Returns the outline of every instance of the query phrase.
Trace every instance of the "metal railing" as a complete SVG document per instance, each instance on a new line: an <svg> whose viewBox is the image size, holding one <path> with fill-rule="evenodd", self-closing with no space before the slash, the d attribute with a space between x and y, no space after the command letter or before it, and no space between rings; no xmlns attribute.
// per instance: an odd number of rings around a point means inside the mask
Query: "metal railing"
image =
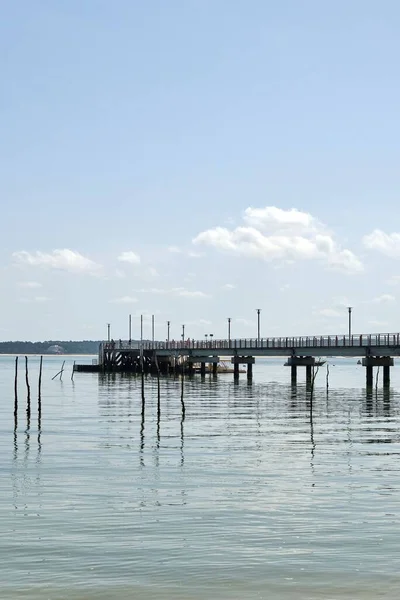
<svg viewBox="0 0 400 600"><path fill-rule="evenodd" d="M317 348L374 347L378 346L395 347L400 346L400 333L388 333L384 334L371 334L314 336L286 337L263 338L259 339L255 338L201 340L188 339L184 340L129 342L121 340L101 343L101 349L106 351L117 350L172 350L176 351L199 350L214 350L267 349L310 349Z"/></svg>

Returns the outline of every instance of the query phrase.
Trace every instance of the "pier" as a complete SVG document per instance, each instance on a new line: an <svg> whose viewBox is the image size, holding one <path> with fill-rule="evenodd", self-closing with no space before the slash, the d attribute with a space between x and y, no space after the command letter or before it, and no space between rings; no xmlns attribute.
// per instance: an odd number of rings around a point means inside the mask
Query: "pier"
<svg viewBox="0 0 400 600"><path fill-rule="evenodd" d="M400 356L400 333L390 334L373 334L266 338L254 339L231 339L160 341L105 341L100 344L98 360L94 365L75 365L75 370L83 372L111 372L152 373L165 375L184 372L191 376L197 372L204 377L207 370L214 376L218 376L218 366L221 359L229 360L233 368L233 375L235 380L239 379L240 366L245 364L248 381L253 378L253 365L256 359L262 357L286 357L285 366L290 367L292 384L296 384L298 368L306 369L306 381L310 382L314 368L324 363L323 359L334 357L348 357L359 358L366 371L366 386L371 387L373 383L373 367L383 367L383 386L390 386L390 369L394 364L394 357Z"/></svg>

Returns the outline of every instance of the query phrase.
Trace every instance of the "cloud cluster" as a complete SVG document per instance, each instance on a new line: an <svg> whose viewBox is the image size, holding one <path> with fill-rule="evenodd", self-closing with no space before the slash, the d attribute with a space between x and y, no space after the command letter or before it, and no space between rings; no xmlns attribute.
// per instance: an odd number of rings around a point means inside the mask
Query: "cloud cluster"
<svg viewBox="0 0 400 600"><path fill-rule="evenodd" d="M139 255L138 255L132 251L125 251L120 254L117 258L118 261L128 263L134 265L140 264L141 260Z"/></svg>
<svg viewBox="0 0 400 600"><path fill-rule="evenodd" d="M246 208L243 217L243 225L230 229L218 226L200 233L192 240L195 245L207 245L234 254L251 258L257 258L269 261L281 261L292 262L298 260L320 260L332 268L351 273L363 271L363 264L351 250L341 248L322 224L310 214L295 209L285 210L272 206L261 208Z"/></svg>
<svg viewBox="0 0 400 600"><path fill-rule="evenodd" d="M49 253L38 251L31 253L24 251L14 252L12 256L14 260L17 264L66 271L72 273L98 274L102 267L90 259L82 255L78 252L68 249L57 249Z"/></svg>
<svg viewBox="0 0 400 600"><path fill-rule="evenodd" d="M369 249L377 250L379 252L391 258L400 258L400 233L392 233L388 234L376 228L372 233L364 236L363 241L364 245Z"/></svg>
<svg viewBox="0 0 400 600"><path fill-rule="evenodd" d="M38 282L32 281L22 281L24 282L19 282L18 285L19 287L29 289L37 289L42 287L42 284Z"/></svg>

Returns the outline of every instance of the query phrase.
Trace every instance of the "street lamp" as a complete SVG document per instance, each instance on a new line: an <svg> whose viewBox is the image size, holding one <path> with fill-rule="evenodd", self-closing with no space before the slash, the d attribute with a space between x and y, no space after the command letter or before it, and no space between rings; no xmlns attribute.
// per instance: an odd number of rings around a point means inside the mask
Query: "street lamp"
<svg viewBox="0 0 400 600"><path fill-rule="evenodd" d="M184 343L185 335L185 326L183 323L182 328L182 340Z"/></svg>
<svg viewBox="0 0 400 600"><path fill-rule="evenodd" d="M228 342L230 346L231 330L231 318L227 318L228 324Z"/></svg>
<svg viewBox="0 0 400 600"><path fill-rule="evenodd" d="M170 338L170 321L167 321L167 341L169 344Z"/></svg>
<svg viewBox="0 0 400 600"><path fill-rule="evenodd" d="M110 341L110 323L107 323L108 340L109 343Z"/></svg>
<svg viewBox="0 0 400 600"><path fill-rule="evenodd" d="M132 317L130 313L129 315L129 345L131 345L132 331Z"/></svg>
<svg viewBox="0 0 400 600"><path fill-rule="evenodd" d="M260 315L261 309L257 308L259 309L256 309L257 315L257 336L258 344L260 341Z"/></svg>
<svg viewBox="0 0 400 600"><path fill-rule="evenodd" d="M155 329L155 318L153 314L152 317L152 341L154 345Z"/></svg>
<svg viewBox="0 0 400 600"><path fill-rule="evenodd" d="M210 344L212 348L213 334L212 333L209 334L210 338Z"/></svg>
<svg viewBox="0 0 400 600"><path fill-rule="evenodd" d="M349 341L350 343L352 328L352 307L349 306L348 309L348 329Z"/></svg>

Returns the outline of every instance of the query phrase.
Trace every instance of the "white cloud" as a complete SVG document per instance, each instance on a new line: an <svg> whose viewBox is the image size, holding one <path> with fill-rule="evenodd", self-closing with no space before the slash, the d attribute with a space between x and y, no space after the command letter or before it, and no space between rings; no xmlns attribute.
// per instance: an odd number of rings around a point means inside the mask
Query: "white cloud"
<svg viewBox="0 0 400 600"><path fill-rule="evenodd" d="M117 258L118 261L127 263L135 265L140 264L141 260L139 255L138 255L132 251L125 251L120 254Z"/></svg>
<svg viewBox="0 0 400 600"><path fill-rule="evenodd" d="M43 296L35 296L37 297L29 298L21 298L20 297L19 302L28 303L42 303L50 301L50 298Z"/></svg>
<svg viewBox="0 0 400 600"><path fill-rule="evenodd" d="M152 288L143 288L138 290L138 292L143 293L149 294L168 295L173 295L182 297L186 297L191 298L189 297L207 298L211 296L201 291L196 291L188 290L182 287L177 287L172 289Z"/></svg>
<svg viewBox="0 0 400 600"><path fill-rule="evenodd" d="M371 303L379 304L384 303L388 303L393 302L395 301L395 297L393 295L389 294L383 294L371 300Z"/></svg>
<svg viewBox="0 0 400 600"><path fill-rule="evenodd" d="M42 287L42 284L38 282L32 281L27 281L23 282L19 282L18 285L19 287L27 289L37 289Z"/></svg>
<svg viewBox="0 0 400 600"><path fill-rule="evenodd" d="M170 246L166 249L171 253L181 253L181 249L179 247L175 246Z"/></svg>
<svg viewBox="0 0 400 600"><path fill-rule="evenodd" d="M120 297L110 300L111 303L124 304L129 304L134 303L138 301L137 298L129 296L124 296Z"/></svg>
<svg viewBox="0 0 400 600"><path fill-rule="evenodd" d="M394 275L386 282L390 285L398 285L400 282L400 275Z"/></svg>
<svg viewBox="0 0 400 600"><path fill-rule="evenodd" d="M211 246L226 252L250 258L257 258L269 261L292 262L298 260L321 260L330 267L350 273L355 273L363 270L363 265L353 252L347 249L342 249L319 221L307 213L302 212L295 209L283 210L272 206L262 208L247 208L244 213L244 225L231 229L219 226L199 233L193 240L194 244Z"/></svg>
<svg viewBox="0 0 400 600"><path fill-rule="evenodd" d="M263 208L254 208L250 207L245 210L243 219L248 225L266 232L287 231L295 231L298 233L302 231L307 232L318 228L318 221L308 213L302 212L296 209L285 210L272 206L268 206Z"/></svg>
<svg viewBox="0 0 400 600"><path fill-rule="evenodd" d="M186 297L191 298L189 297L195 298L193 297L205 298L209 297L209 295L203 292L199 291L193 291L182 289L184 290L181 290L177 291L177 295L182 297Z"/></svg>
<svg viewBox="0 0 400 600"><path fill-rule="evenodd" d="M160 294L162 294L160 295L169 293L169 290L164 289L160 288L142 288L136 291L140 292L139 293Z"/></svg>
<svg viewBox="0 0 400 600"><path fill-rule="evenodd" d="M188 256L191 258L200 258L204 256L204 253L200 252L189 251Z"/></svg>
<svg viewBox="0 0 400 600"><path fill-rule="evenodd" d="M31 253L24 251L14 252L12 255L17 264L30 266L47 268L75 273L98 274L101 270L101 266L90 259L82 255L78 252L68 249L57 249L49 253L38 251Z"/></svg>
<svg viewBox="0 0 400 600"><path fill-rule="evenodd" d="M148 274L152 277L158 277L159 275L158 270L153 267L149 267L148 270Z"/></svg>
<svg viewBox="0 0 400 600"><path fill-rule="evenodd" d="M388 234L376 228L373 232L363 237L363 242L366 247L370 249L375 250L391 258L400 258L400 233L396 233L396 232Z"/></svg>
<svg viewBox="0 0 400 600"><path fill-rule="evenodd" d="M236 288L237 287L233 284L227 283L223 285L222 284L222 289L229 291L230 291Z"/></svg>

